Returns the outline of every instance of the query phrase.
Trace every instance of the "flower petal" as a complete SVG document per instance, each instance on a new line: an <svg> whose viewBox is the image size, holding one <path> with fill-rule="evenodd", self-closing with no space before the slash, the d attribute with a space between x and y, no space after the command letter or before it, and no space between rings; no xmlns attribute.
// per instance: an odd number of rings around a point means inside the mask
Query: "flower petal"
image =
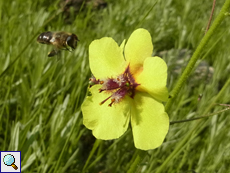
<svg viewBox="0 0 230 173"><path fill-rule="evenodd" d="M101 86L99 85L94 85L90 90L92 94L92 96L88 96L83 103L81 109L82 109L83 117L83 123L85 126L93 131L93 134L96 138L105 140L114 139L120 137L127 129L129 124L130 118L130 110L129 101L124 98L121 102L114 104L110 107L107 105L110 103L110 99L103 104L101 105L98 104L100 103L110 96L112 94L104 93L106 92L99 93L98 91Z"/></svg>
<svg viewBox="0 0 230 173"><path fill-rule="evenodd" d="M125 46L126 40L127 39L124 39L121 44L120 47L123 51Z"/></svg>
<svg viewBox="0 0 230 173"><path fill-rule="evenodd" d="M149 94L140 92L135 94L134 101L134 106L132 106L131 113L132 113L131 118L131 122L134 140L135 147L143 150L147 150L156 148L160 146L163 142L168 131L169 127L169 119L167 113L165 112L163 104L159 102L152 98Z"/></svg>
<svg viewBox="0 0 230 173"><path fill-rule="evenodd" d="M125 68L125 63L126 65L123 55L123 51L113 39L109 37L104 37L102 38L94 41L90 44L89 49L89 58L90 68L94 76L98 79L106 78L108 77L112 77L122 73L123 72Z"/></svg>
<svg viewBox="0 0 230 173"><path fill-rule="evenodd" d="M167 101L168 97L168 91L166 87L167 79L167 66L163 59L162 59L158 57L149 57L144 61L143 70L139 75L135 76L136 80L136 82L140 84L137 88L137 90L143 91L147 92L156 99L160 101Z"/></svg>
<svg viewBox="0 0 230 173"><path fill-rule="evenodd" d="M150 33L146 30L141 28L142 29L138 29L133 32L128 40L128 41L125 47L125 58L130 64L131 72L134 73L142 66L145 59L146 58L151 56L153 51L153 46Z"/></svg>

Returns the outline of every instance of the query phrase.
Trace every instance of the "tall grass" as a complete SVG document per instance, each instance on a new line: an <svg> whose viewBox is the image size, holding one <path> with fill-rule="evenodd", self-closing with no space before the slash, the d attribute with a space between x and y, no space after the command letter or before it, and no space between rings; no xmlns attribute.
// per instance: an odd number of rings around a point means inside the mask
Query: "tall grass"
<svg viewBox="0 0 230 173"><path fill-rule="evenodd" d="M45 1L14 0L10 1L0 1L0 121L0 151L22 151L22 172L43 172L52 173L71 172L75 173L82 172L84 166L84 172L127 172L134 160L137 153L132 141L132 134L130 129L119 139L111 141L96 141L91 132L82 125L82 116L80 108L87 91L88 79L91 75L88 63L88 47L91 41L106 36L112 37L119 43L128 38L135 28L140 27L147 29L151 33L155 49L153 53L162 57L167 63L169 67L168 74L168 87L171 91L203 36L211 12L212 2L207 0L201 1L190 0L186 1L175 0L171 1L162 0L157 2L150 0L143 1L135 0L107 0L106 8L96 9L89 5L80 7L80 11L74 13L73 6L67 20L71 22L66 22L66 17L61 11L59 1ZM229 27L230 23L228 17L220 26L207 45L203 50L199 61L195 69L178 95L168 113L171 121L180 120L202 115L218 94L228 79L230 71L230 51L229 47L230 33ZM164 167L163 172L230 172L230 153L229 132L230 126L229 111L203 120L200 125L182 148ZM155 172L165 161L198 121L171 125L169 132L163 145L157 149L148 151L148 153L135 172ZM66 31L74 33L79 37L80 41L77 48L74 52L62 51L60 57L48 58L47 53L53 48L36 43L36 37L40 32L49 31ZM229 104L230 87L227 88L217 102ZM218 14L225 1L217 1L214 17ZM223 109L221 106L214 106L207 114ZM202 99L198 101L199 94L203 95ZM205 72L201 73L202 66Z"/></svg>

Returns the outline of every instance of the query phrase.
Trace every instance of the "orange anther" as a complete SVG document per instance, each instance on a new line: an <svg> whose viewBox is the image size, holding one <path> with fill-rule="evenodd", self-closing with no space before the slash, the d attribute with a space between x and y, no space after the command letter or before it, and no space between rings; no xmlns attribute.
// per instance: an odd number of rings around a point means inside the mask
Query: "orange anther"
<svg viewBox="0 0 230 173"><path fill-rule="evenodd" d="M112 97L111 102L108 106L111 107L112 105L115 101L114 97L113 99Z"/></svg>

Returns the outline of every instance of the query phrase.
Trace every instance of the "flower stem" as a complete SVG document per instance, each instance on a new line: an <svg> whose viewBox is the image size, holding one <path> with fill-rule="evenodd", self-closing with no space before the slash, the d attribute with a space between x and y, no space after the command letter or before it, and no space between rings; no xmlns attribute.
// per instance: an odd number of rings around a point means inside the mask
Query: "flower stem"
<svg viewBox="0 0 230 173"><path fill-rule="evenodd" d="M180 91L180 90L189 76L195 64L200 57L200 55L203 49L207 44L210 39L215 32L217 28L225 18L227 15L229 11L230 4L230 0L226 0L220 12L210 28L202 39L200 43L196 49L188 64L182 74L182 75L177 82L175 86L170 94L171 98L170 97L165 107L166 111L167 112L168 112L172 105L176 97Z"/></svg>

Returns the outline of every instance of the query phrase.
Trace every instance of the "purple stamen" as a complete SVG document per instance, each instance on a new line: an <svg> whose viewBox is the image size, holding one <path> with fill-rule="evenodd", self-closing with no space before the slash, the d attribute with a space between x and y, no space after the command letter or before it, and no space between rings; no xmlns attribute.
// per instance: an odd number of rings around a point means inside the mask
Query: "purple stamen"
<svg viewBox="0 0 230 173"><path fill-rule="evenodd" d="M102 84L102 86L99 90L100 94L103 91L111 92L111 96L106 99L99 104L101 105L106 102L109 98L111 98L111 102L108 106L112 107L112 104L120 102L123 98L127 95L132 98L134 98L135 94L135 90L138 85L141 85L136 83L134 78L130 71L130 67L128 66L122 75L120 75L116 78L110 78L102 81L98 80L95 79L98 84Z"/></svg>

